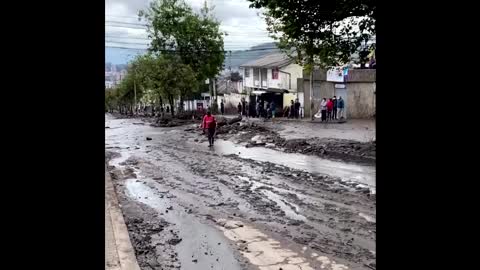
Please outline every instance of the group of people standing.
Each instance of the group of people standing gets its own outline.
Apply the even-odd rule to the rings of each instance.
[[[247,102],[243,97],[242,100],[238,103],[237,107],[237,111],[238,115],[247,117],[255,117],[268,119],[276,117],[277,111],[277,106],[274,100],[270,101],[261,99],[257,99],[256,104],[251,103]],[[301,104],[297,98],[295,101],[291,99],[291,104],[285,107],[283,111],[283,117],[293,118],[297,119],[301,117]],[[220,111],[223,116],[225,113],[225,105],[223,100],[221,100],[220,107]]]
[[[294,118],[298,119],[301,115],[300,111],[301,107],[301,102],[300,104],[298,97],[295,101],[291,100],[291,103],[289,107],[285,108],[284,113],[284,117],[293,118]]]
[[[344,110],[345,106],[344,101],[341,96],[337,99],[336,96],[332,96],[334,97],[329,99],[323,98],[320,104],[321,121],[323,122],[326,121],[335,120],[344,118],[343,113],[344,115]]]
[[[276,105],[274,101],[269,102],[264,100],[258,99],[254,106],[248,102],[242,97],[241,103],[240,101],[237,106],[237,111],[238,115],[247,117],[258,117],[258,118],[262,117],[266,119],[275,118],[276,110]],[[223,100],[222,99],[220,106],[221,111],[222,115],[225,113]]]
[[[274,101],[269,102],[267,101],[262,100],[258,100],[255,109],[255,115],[252,117],[262,117],[266,119],[275,118],[276,110],[276,105]]]

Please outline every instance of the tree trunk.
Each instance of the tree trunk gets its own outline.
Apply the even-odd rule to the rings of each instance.
[[[171,114],[173,118],[174,115],[174,99],[173,95],[169,95],[168,99],[169,101]]]
[[[183,95],[180,95],[180,101],[179,108],[179,112],[183,112],[184,110],[184,104],[183,106],[184,102],[184,98]]]

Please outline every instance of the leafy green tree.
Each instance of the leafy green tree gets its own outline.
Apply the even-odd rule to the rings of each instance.
[[[105,89],[105,111],[108,112],[113,112],[113,111],[117,106],[116,94],[116,90],[114,89]]]
[[[126,106],[132,115],[136,106],[135,101],[139,101],[143,94],[143,88],[141,84],[139,84],[139,79],[137,78],[136,69],[134,65],[130,65],[127,69],[127,73],[120,83],[118,87],[118,94],[120,103],[125,107]]]
[[[220,23],[212,16],[211,11],[205,4],[201,10],[200,14],[196,14],[183,0],[156,0],[151,2],[149,8],[139,12],[139,17],[145,18],[147,22],[149,36],[152,40],[149,50],[155,54],[171,55],[178,59],[182,64],[187,65],[191,68],[198,82],[202,82],[217,75],[221,69],[225,57],[223,49],[224,44],[223,39],[223,33],[219,30]]]
[[[151,89],[150,94],[162,104],[165,99],[170,106],[172,115],[175,115],[174,102],[176,98],[180,98],[180,109],[183,109],[183,102],[186,98],[190,97],[197,88],[198,84],[194,73],[190,66],[181,63],[175,55],[161,55],[147,54],[137,58],[134,62],[140,84],[147,89]]]
[[[352,54],[359,53],[361,61],[365,61],[365,51],[371,49],[369,42],[375,34],[376,6],[374,0],[305,0],[297,1],[275,0],[248,0],[253,8],[266,8],[264,13],[269,32],[279,41],[279,47],[287,52],[308,70],[315,66],[325,67],[341,65],[351,61]]]

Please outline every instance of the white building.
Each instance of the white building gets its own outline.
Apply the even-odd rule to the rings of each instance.
[[[114,85],[112,81],[109,81],[105,80],[105,88],[108,89],[113,88]]]
[[[282,53],[273,53],[260,58],[246,63],[240,66],[243,73],[243,81],[244,79],[243,88],[247,93],[262,92],[275,92],[282,93],[297,92],[297,79],[303,77],[303,68],[286,55]]]
[[[291,100],[299,99],[302,108],[303,106],[303,92],[297,93],[297,79],[303,78],[303,67],[297,64],[289,57],[283,53],[272,53],[260,58],[256,60],[250,61],[240,66],[241,72],[243,75],[243,94],[249,95],[250,103],[255,104],[259,99],[270,102],[274,101],[280,112],[283,107],[290,105]]]

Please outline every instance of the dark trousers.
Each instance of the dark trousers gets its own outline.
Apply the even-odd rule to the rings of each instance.
[[[322,110],[321,113],[321,121],[326,121],[327,115],[327,111],[326,110]]]
[[[330,120],[332,119],[332,112],[333,111],[329,110],[327,112],[327,119]]]
[[[215,128],[208,128],[208,135],[209,145],[213,145],[214,143]]]
[[[337,119],[337,107],[333,107],[332,117],[333,119]]]

